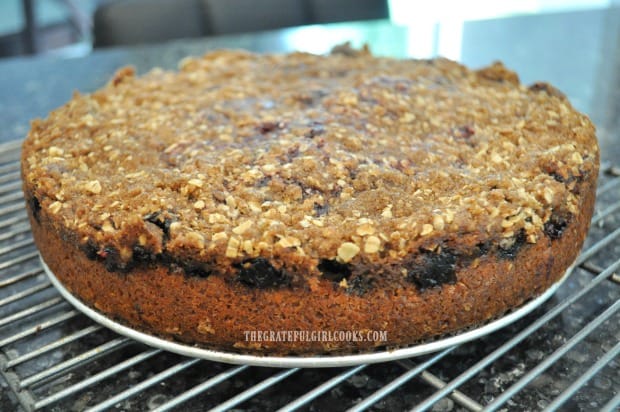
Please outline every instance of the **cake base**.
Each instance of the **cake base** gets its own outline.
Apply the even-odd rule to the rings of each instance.
[[[307,368],[342,367],[385,362],[414,357],[436,352],[480,338],[509,325],[527,315],[548,300],[556,291],[572,274],[573,266],[569,268],[561,279],[550,287],[544,293],[505,315],[486,324],[454,335],[438,338],[431,341],[418,343],[409,347],[392,350],[385,350],[369,353],[345,355],[299,356],[263,356],[213,350],[169,340],[137,330],[116,321],[89,307],[65,288],[41,258],[41,263],[51,282],[63,297],[78,310],[96,322],[119,334],[153,347],[186,356],[224,363],[265,367]]]

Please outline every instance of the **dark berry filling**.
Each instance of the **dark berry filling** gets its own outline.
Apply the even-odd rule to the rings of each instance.
[[[374,282],[374,278],[364,275],[360,275],[362,276],[357,276],[347,281],[348,285],[346,289],[347,293],[352,294],[359,296],[362,296],[369,291],[372,287]]]
[[[509,239],[505,245],[500,244],[497,250],[499,257],[503,259],[514,260],[520,250],[526,242],[526,236],[525,232],[522,228],[513,239]]]
[[[561,238],[565,230],[568,225],[571,218],[570,214],[563,215],[561,214],[552,213],[550,218],[544,225],[544,232],[550,239],[555,240]]]
[[[170,225],[175,221],[169,217],[162,217],[160,212],[154,212],[144,216],[144,220],[154,224],[159,227],[162,231],[164,235],[164,239],[166,240],[169,238],[170,230]]]
[[[564,177],[557,172],[555,171],[553,171],[548,174],[554,178],[554,180],[555,180],[560,183],[564,183],[565,181]]]
[[[469,125],[466,125],[455,128],[452,133],[455,138],[465,139],[469,138],[475,134],[475,131],[473,127]]]
[[[352,272],[350,265],[345,263],[341,263],[333,259],[322,259],[317,267],[318,269],[326,279],[337,282],[341,281],[343,278],[346,279],[350,277]]]
[[[80,248],[85,254],[88,259],[92,260],[96,260],[98,257],[98,253],[99,249],[97,245],[91,240],[89,239],[86,243],[80,246]]]
[[[305,134],[304,136],[307,138],[313,139],[315,137],[321,135],[325,133],[325,129],[322,124],[317,122],[313,122],[312,126],[310,128]]]
[[[286,126],[281,122],[268,121],[260,123],[257,127],[258,131],[262,134],[266,134],[269,133],[278,129],[282,129]]]
[[[456,265],[457,257],[455,252],[445,248],[441,248],[439,253],[422,250],[421,253],[415,256],[408,262],[404,265],[407,270],[407,280],[415,284],[421,290],[439,286],[446,284],[452,284],[456,283]]]
[[[37,223],[40,223],[40,216],[41,206],[39,201],[37,197],[33,195],[33,196],[29,197],[27,202],[30,209],[34,218]]]
[[[481,242],[477,244],[476,245],[471,255],[474,259],[488,254],[491,249],[491,245],[490,242]]]
[[[268,288],[272,288],[290,284],[290,277],[281,269],[276,269],[267,259],[259,257],[260,258],[249,259],[244,261],[239,264],[235,265],[238,270],[237,277],[238,281],[247,286],[261,289]]]
[[[111,246],[107,246],[98,252],[98,256],[103,260],[106,270],[111,272],[125,271],[128,267],[126,263],[122,261],[119,250]]]
[[[186,262],[182,267],[186,275],[191,276],[206,278],[212,274],[212,270],[205,265],[199,263],[193,262]]]
[[[157,255],[140,245],[136,245],[133,249],[132,259],[140,263],[144,263],[155,262],[157,258]]]
[[[321,216],[326,215],[329,211],[329,205],[326,201],[324,204],[314,203],[314,209],[316,216],[320,217]]]

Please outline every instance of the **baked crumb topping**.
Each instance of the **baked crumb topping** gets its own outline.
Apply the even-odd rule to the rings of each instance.
[[[595,170],[598,153],[592,125],[587,117],[576,112],[561,94],[539,83],[530,88],[520,84],[515,74],[498,64],[475,72],[449,60],[400,60],[374,57],[368,54],[318,56],[309,54],[260,55],[243,52],[221,51],[183,60],[178,73],[155,69],[140,78],[127,68],[120,70],[105,88],[88,95],[78,95],[46,119],[33,121],[24,178],[33,184],[40,207],[78,236],[80,242],[114,246],[123,260],[131,259],[137,245],[154,253],[180,254],[198,259],[216,255],[237,261],[290,253],[310,260],[331,259],[338,264],[402,257],[441,238],[455,238],[476,232],[508,244],[523,234],[526,242],[535,243],[550,230],[546,225],[558,216],[577,214],[577,181]]]

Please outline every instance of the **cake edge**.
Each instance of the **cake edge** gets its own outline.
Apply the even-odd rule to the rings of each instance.
[[[167,265],[134,268],[128,273],[110,272],[101,261],[89,260],[76,242],[67,241],[52,227],[53,217],[45,210],[39,210],[35,218],[32,207],[26,207],[34,239],[44,261],[68,290],[87,305],[120,322],[142,331],[168,339],[201,346],[210,349],[242,353],[281,355],[310,355],[330,353],[354,353],[405,347],[427,339],[479,325],[498,317],[542,293],[562,276],[578,255],[586,236],[594,209],[598,159],[594,159],[594,169],[578,184],[580,205],[559,239],[542,238],[537,242],[521,249],[515,259],[501,259],[496,256],[481,258],[477,266],[469,265],[456,271],[456,282],[421,290],[413,285],[396,285],[394,289],[375,288],[360,296],[348,293],[329,280],[316,278],[309,289],[254,289],[213,276],[207,278],[189,277],[182,273],[172,273]],[[245,331],[279,331],[297,330],[320,331],[387,331],[388,341],[334,341],[290,342],[248,341]],[[26,203],[32,202],[32,188],[24,181]]]

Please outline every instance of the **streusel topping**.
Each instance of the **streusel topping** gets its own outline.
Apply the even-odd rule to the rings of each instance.
[[[79,242],[115,246],[123,259],[130,259],[136,244],[154,253],[180,253],[198,259],[217,254],[232,261],[289,252],[308,259],[334,259],[343,263],[402,257],[428,239],[482,233],[501,242],[523,233],[530,244],[540,240],[552,215],[578,214],[575,183],[596,168],[597,148],[592,124],[551,87],[539,83],[528,88],[499,63],[475,72],[448,60],[400,60],[374,57],[365,52],[319,56],[308,54],[260,55],[237,51],[221,51],[182,61],[179,73],[155,69],[138,78],[129,67],[118,72],[106,87],[89,95],[77,95],[66,105],[34,123],[29,138],[34,149],[26,160],[25,179],[33,182],[40,207],[79,236]]]

